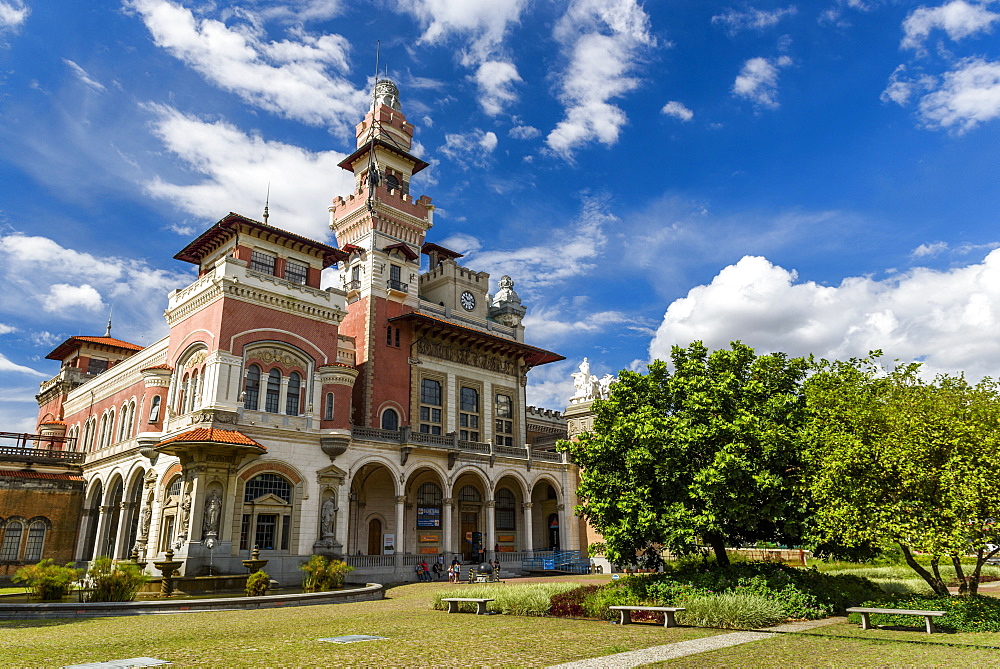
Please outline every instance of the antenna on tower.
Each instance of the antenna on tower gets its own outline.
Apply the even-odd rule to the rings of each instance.
[[[109,312],[109,316],[107,325],[106,330],[105,337],[110,337],[111,335],[112,320],[113,312],[113,304]]]
[[[379,178],[375,156],[375,141],[376,137],[375,128],[378,123],[376,111],[377,96],[380,49],[380,40],[377,41],[374,83],[372,93],[372,125],[370,129],[370,143],[368,173],[368,195],[366,203],[367,207],[370,212],[374,210],[373,201],[375,193],[375,188],[378,184]]]
[[[266,198],[263,216],[263,223],[267,224],[269,216],[269,207],[268,209],[269,201],[269,189],[270,183],[268,182],[266,194]]]

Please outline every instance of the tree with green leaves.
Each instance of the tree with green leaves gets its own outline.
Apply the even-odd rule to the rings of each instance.
[[[806,504],[802,498],[797,436],[806,414],[801,384],[811,364],[805,358],[790,358],[780,353],[758,356],[751,347],[734,341],[730,348],[711,352],[699,341],[671,349],[672,370],[662,360],[651,363],[646,374],[622,371],[609,399],[594,401],[594,430],[560,445],[582,469],[578,511],[605,537],[605,553],[612,562],[628,564],[636,562],[652,567],[660,564],[662,548],[686,554],[705,544],[712,548],[720,564],[729,565],[725,547],[754,544],[760,541],[796,542],[801,534]]]
[[[886,370],[878,364],[879,351],[866,358],[821,363],[805,385],[811,419],[802,434],[808,486],[815,505],[817,532],[851,546],[890,541],[898,544],[908,565],[940,596],[949,592],[939,567],[942,561],[951,561],[961,582],[961,593],[976,594],[982,567],[1000,545],[1000,486],[996,480],[1000,456],[1000,398],[997,382],[988,378],[973,386],[960,376],[940,375],[933,382],[921,379],[918,363],[904,364]],[[971,575],[967,579],[960,558],[973,553],[977,560]],[[930,570],[919,563],[913,554],[917,551],[930,554]]]

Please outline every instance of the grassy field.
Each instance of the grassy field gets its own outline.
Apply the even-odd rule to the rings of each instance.
[[[229,666],[337,666],[492,665],[541,666],[718,634],[716,630],[635,625],[621,628],[606,622],[498,615],[449,614],[429,608],[434,590],[455,586],[445,583],[403,585],[389,590],[384,601],[253,611],[210,612],[67,621],[0,621],[0,666],[44,667],[145,656],[169,660],[176,666],[196,665]],[[342,645],[317,641],[321,638],[349,634],[367,634],[388,637],[383,640]]]

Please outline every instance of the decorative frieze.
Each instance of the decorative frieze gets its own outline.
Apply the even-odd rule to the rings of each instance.
[[[419,339],[415,346],[417,354],[426,355],[451,362],[470,366],[490,372],[512,376],[518,373],[516,362],[470,348],[463,347],[427,339]]]

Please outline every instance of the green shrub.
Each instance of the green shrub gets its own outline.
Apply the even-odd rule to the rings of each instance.
[[[706,596],[693,598],[684,603],[687,610],[677,613],[677,619],[680,624],[727,629],[751,629],[773,625],[785,620],[788,616],[780,603],[766,597],[746,592],[727,592]]]
[[[599,619],[613,620],[617,617],[617,613],[610,611],[608,606],[619,605],[629,606],[643,603],[633,590],[625,588],[617,588],[610,584],[588,595],[583,602],[584,614],[588,617]]]
[[[62,566],[55,565],[52,559],[46,559],[34,565],[25,566],[18,569],[15,573],[12,580],[16,582],[24,582],[31,596],[44,601],[60,600],[68,594],[74,582],[79,579],[81,571],[71,567],[72,563]]]
[[[510,615],[533,616],[544,616],[548,614],[553,596],[580,587],[577,583],[559,582],[555,583],[539,583],[518,585],[492,584],[468,585],[435,592],[432,601],[432,607],[441,610],[449,608],[447,602],[441,602],[442,598],[459,597],[482,598],[494,598],[493,602],[488,603],[488,610]],[[459,611],[476,612],[476,604],[468,602],[460,602]]]
[[[587,615],[584,605],[586,598],[604,587],[600,585],[589,585],[575,588],[571,590],[553,595],[550,599],[549,615],[556,617],[583,617]]]
[[[245,588],[245,595],[249,597],[265,596],[270,586],[270,579],[268,574],[261,570],[248,575]]]
[[[926,595],[931,595],[933,592],[929,585],[923,579],[917,578],[909,579],[872,579],[883,591],[889,594],[900,595],[909,595],[913,594]]]
[[[307,562],[300,563],[300,569],[305,572],[302,589],[306,592],[318,592],[336,589],[342,587],[347,573],[355,569],[342,561],[319,555],[312,555]]]
[[[781,604],[788,617],[799,619],[816,619],[826,617],[832,613],[833,606],[827,602],[821,603],[815,594],[801,590],[790,578],[787,583],[777,584],[769,581],[761,575],[749,578],[745,578],[738,581],[737,591],[753,594],[772,599]]]
[[[131,562],[114,562],[110,557],[102,556],[94,560],[91,564],[87,574],[87,578],[91,585],[92,589],[87,598],[90,602],[118,602],[133,601],[139,590],[148,578],[137,565]]]
[[[862,606],[895,609],[928,610],[946,610],[946,615],[934,619],[935,627],[946,631],[965,632],[1000,632],[1000,599],[987,596],[970,597],[926,595],[909,595],[897,596],[886,595],[866,602]],[[870,614],[872,625],[901,626],[923,628],[924,618],[912,615]],[[849,615],[849,622],[860,623],[860,614],[853,613]]]
[[[678,606],[691,598],[710,595],[712,591],[689,584],[663,580],[661,579],[647,584],[646,591],[648,603],[652,603],[662,606]]]

